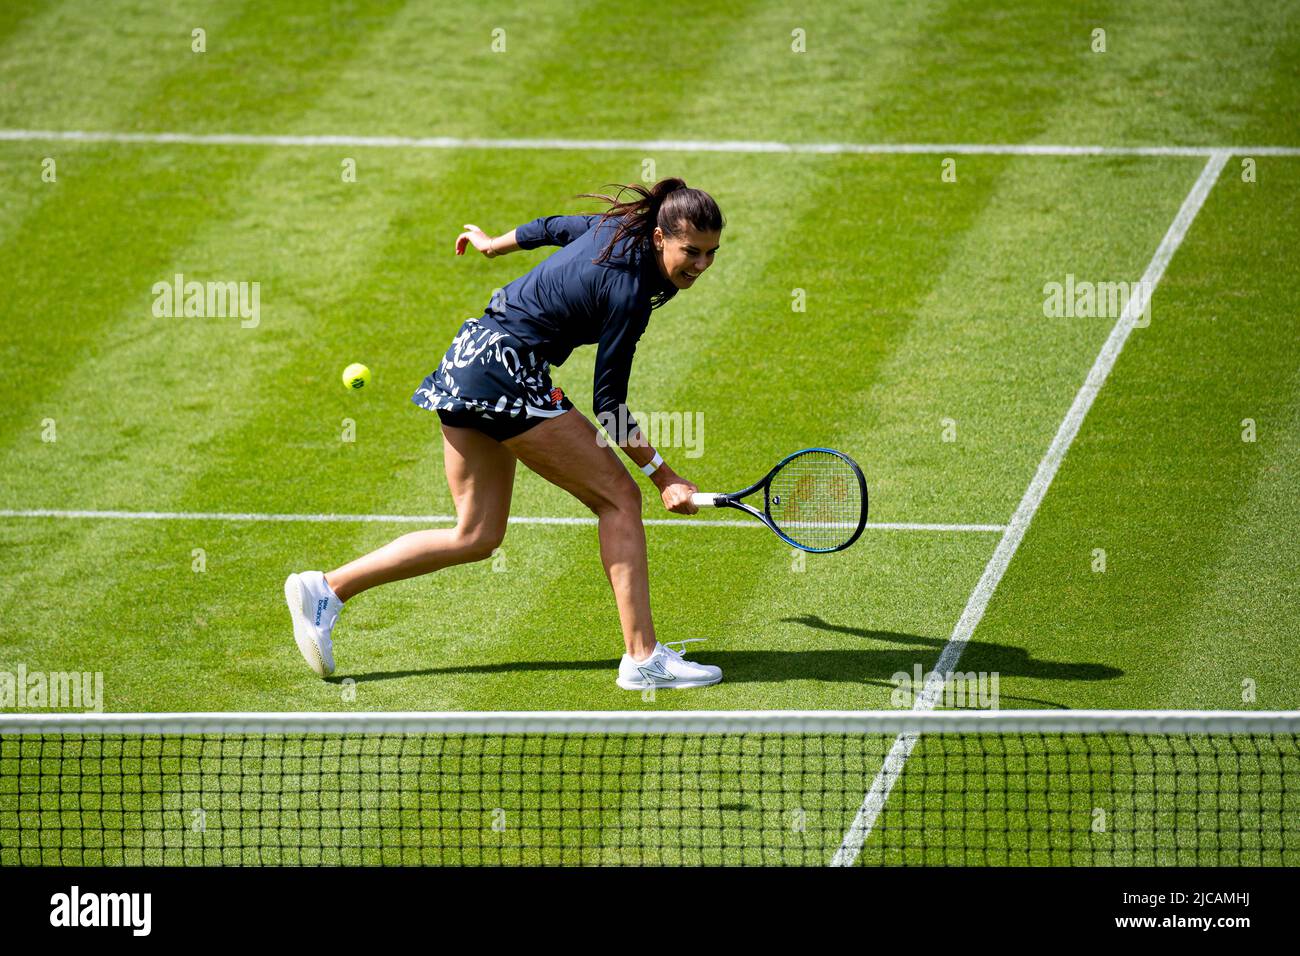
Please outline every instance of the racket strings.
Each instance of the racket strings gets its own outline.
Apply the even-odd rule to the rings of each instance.
[[[863,504],[861,489],[855,469],[845,460],[828,452],[812,451],[792,459],[773,477],[769,487],[768,508],[770,517],[785,535],[802,546],[817,550],[837,548],[854,535],[861,519]]]

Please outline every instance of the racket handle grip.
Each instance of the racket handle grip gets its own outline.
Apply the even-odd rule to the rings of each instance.
[[[720,496],[710,493],[697,493],[692,493],[691,500],[692,504],[698,508],[713,507],[717,507],[717,500]]]

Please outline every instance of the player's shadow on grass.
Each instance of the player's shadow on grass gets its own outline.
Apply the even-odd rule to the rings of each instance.
[[[842,650],[812,653],[815,665],[813,672],[791,675],[805,679],[847,679],[843,674],[837,678],[824,672],[822,654],[839,657],[843,667],[857,675],[852,679],[858,682],[893,688],[899,685],[892,678],[900,672],[912,675],[918,663],[923,674],[930,671],[936,664],[948,640],[920,635],[855,627],[830,623],[815,615],[782,618],[782,622],[802,624],[811,628],[902,646],[897,650],[878,650],[864,651]],[[1103,663],[1035,659],[1025,648],[988,642],[972,643],[959,662],[957,670],[964,672],[998,673],[1000,678],[1015,677],[1067,681],[1095,681],[1116,679],[1125,673],[1120,669]],[[1003,699],[1028,701],[1051,706],[1063,706],[1053,702],[1002,694]],[[732,662],[733,669],[745,667],[746,661]],[[733,678],[733,673],[726,673],[727,680]],[[747,679],[739,674],[734,674],[737,679]],[[807,652],[795,652],[796,657]]]
[[[347,679],[356,683],[454,674],[506,674],[530,671],[576,671],[617,669],[619,660],[601,659],[567,661],[548,660],[528,661],[514,661],[475,665],[455,665],[417,669],[350,674],[338,673],[325,679],[328,683],[340,684]]]
[[[822,630],[896,646],[892,648],[727,651],[703,645],[690,645],[690,657],[723,667],[725,683],[771,683],[792,680],[808,680],[895,688],[894,675],[901,672],[911,675],[918,663],[924,673],[932,669],[948,640],[912,634],[831,624],[812,614],[781,620]],[[982,642],[971,646],[958,666],[961,671],[998,672],[1001,678],[1022,677],[1068,681],[1112,680],[1123,675],[1123,670],[1097,663],[1036,660],[1023,648]],[[582,660],[521,660],[334,676],[331,681],[351,680],[360,682],[461,674],[505,674],[536,671],[612,671],[618,667],[618,659],[594,658]],[[1060,703],[1000,694],[1002,700],[1019,700],[1055,707]]]

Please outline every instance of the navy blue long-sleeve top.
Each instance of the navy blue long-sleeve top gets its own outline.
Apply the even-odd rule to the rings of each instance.
[[[515,228],[515,238],[521,250],[553,244],[561,249],[503,288],[485,311],[484,320],[535,348],[551,365],[560,366],[578,345],[598,344],[594,375],[594,411],[598,418],[612,414],[626,436],[637,426],[626,410],[629,377],[637,343],[647,326],[652,309],[676,294],[676,287],[662,274],[651,249],[622,240],[605,263],[594,263],[617,229],[617,219],[599,223],[599,215],[545,216]]]

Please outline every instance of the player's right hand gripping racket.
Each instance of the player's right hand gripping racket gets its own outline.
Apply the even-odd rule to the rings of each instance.
[[[789,455],[775,466],[763,479],[746,489],[730,494],[694,493],[691,501],[698,507],[730,507],[746,512],[764,523],[788,544],[807,552],[824,553],[845,550],[858,539],[865,525],[868,512],[868,494],[866,482],[860,467],[846,454],[827,448],[808,448]],[[745,502],[741,500],[762,490],[762,510]]]

